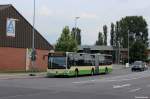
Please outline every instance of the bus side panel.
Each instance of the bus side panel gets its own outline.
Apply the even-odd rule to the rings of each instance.
[[[112,65],[100,65],[99,68],[100,73],[105,73],[107,71],[105,71],[107,67],[109,73],[110,72],[112,71]]]
[[[108,65],[108,72],[112,72],[113,68],[112,70],[112,65]]]
[[[74,66],[76,67],[71,67],[70,72],[75,74],[75,70],[78,69],[79,76],[80,75],[91,74],[92,68],[95,69],[95,67],[93,66],[76,66],[78,67]]]

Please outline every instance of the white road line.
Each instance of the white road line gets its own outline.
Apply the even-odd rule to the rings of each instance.
[[[137,75],[133,74],[135,75],[131,74],[121,76],[109,77],[110,78],[96,79],[91,80],[79,81],[73,82],[71,83],[77,84],[84,83],[97,82],[112,82],[116,81],[120,82],[123,81],[127,81],[139,79],[143,78],[150,77],[150,75],[149,74],[143,75],[143,73],[138,73],[140,74],[135,74]],[[128,77],[130,78],[127,78]]]
[[[135,96],[135,99],[149,99],[149,97],[147,96]]]
[[[40,92],[38,93],[33,93],[27,94],[23,94],[11,96],[6,96],[0,97],[0,99],[9,99],[19,97],[28,96],[39,95],[44,94],[48,94],[52,92]],[[54,94],[59,92],[53,92]]]
[[[100,79],[97,79],[93,80],[87,80],[83,81],[71,82],[75,84],[80,84],[93,82],[109,82],[118,81],[116,80],[110,80]]]
[[[78,84],[85,83],[94,82],[96,80],[88,80],[84,81],[73,82],[71,83]]]
[[[141,90],[141,88],[135,88],[137,89],[133,89],[128,92],[135,92]]]
[[[150,85],[147,85],[147,87],[150,87]]]
[[[123,85],[113,85],[113,88],[119,88],[128,87],[132,85],[130,84],[125,84]]]
[[[118,79],[102,79],[88,80],[83,81],[71,82],[77,84],[83,83],[96,82],[108,82],[121,81],[127,81],[134,80],[142,78],[145,78],[143,77],[136,77],[138,78],[125,79],[120,79],[122,80]]]

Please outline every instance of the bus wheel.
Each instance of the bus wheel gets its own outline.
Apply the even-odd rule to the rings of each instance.
[[[91,73],[92,77],[94,74],[94,69],[92,68]]]
[[[108,68],[106,66],[105,71],[106,75],[108,72]]]
[[[79,72],[77,68],[75,71],[75,77],[78,77],[78,74]]]

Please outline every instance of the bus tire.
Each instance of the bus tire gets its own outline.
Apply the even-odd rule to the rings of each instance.
[[[108,68],[106,66],[105,71],[106,75],[108,72]]]
[[[92,68],[91,73],[92,77],[94,74],[94,68]]]
[[[78,77],[79,72],[78,69],[75,69],[75,77]]]

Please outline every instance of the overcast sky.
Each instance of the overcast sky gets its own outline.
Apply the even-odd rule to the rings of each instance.
[[[55,44],[58,38],[59,37],[64,26],[69,26],[71,30],[71,28],[75,25],[74,19],[77,15],[81,18],[77,21],[77,25],[82,31],[82,44],[85,45],[89,45],[94,44],[97,39],[98,32],[103,30],[102,29],[103,25],[105,25],[105,24],[110,27],[110,22],[115,22],[125,16],[131,16],[136,15],[143,16],[146,20],[149,26],[150,24],[150,0],[36,0],[36,28],[51,44]],[[33,5],[33,0],[0,0],[0,4],[11,4],[29,21],[32,25]],[[108,42],[110,38],[108,36]]]

